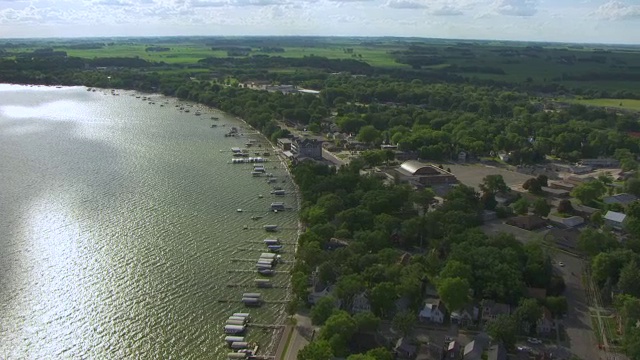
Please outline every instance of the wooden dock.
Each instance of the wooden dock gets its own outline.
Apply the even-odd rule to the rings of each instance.
[[[229,273],[254,273],[258,274],[257,270],[253,269],[254,270],[235,269],[230,269],[226,271]],[[284,270],[276,270],[275,269],[274,274],[286,274],[290,273],[290,271]]]

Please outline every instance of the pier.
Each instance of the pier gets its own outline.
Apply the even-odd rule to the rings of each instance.
[[[234,269],[227,270],[228,273],[256,273],[258,272],[254,269],[255,270]],[[290,272],[291,271],[285,270],[274,270],[274,274],[289,274]],[[251,260],[254,261],[256,260]]]

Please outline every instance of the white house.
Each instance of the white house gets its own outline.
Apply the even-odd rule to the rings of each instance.
[[[626,215],[622,213],[611,211],[607,211],[607,212],[604,217],[604,221],[606,225],[618,230],[622,230],[623,226],[624,223],[626,219]]]
[[[419,314],[419,319],[424,322],[432,322],[440,324],[444,323],[444,321],[446,314],[446,309],[444,305],[440,299],[426,299],[424,307]]]
[[[546,307],[543,307],[543,312],[541,318],[537,322],[536,330],[538,334],[542,335],[546,335],[551,333],[555,328],[555,322],[551,313]]]
[[[367,296],[366,292],[362,292],[354,297],[351,309],[352,314],[353,313],[366,312],[371,311],[371,306]]]

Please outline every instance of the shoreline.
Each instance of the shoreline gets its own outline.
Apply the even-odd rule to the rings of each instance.
[[[259,131],[243,119],[230,113],[225,112],[220,109],[206,105],[196,101],[186,100],[156,92],[147,92],[134,89],[111,88],[95,87],[80,85],[55,85],[35,84],[13,83],[0,83],[0,87],[4,87],[7,91],[11,91],[12,88],[17,90],[21,88],[27,89],[42,88],[63,90],[68,89],[77,89],[81,88],[88,91],[93,89],[98,93],[109,95],[112,91],[116,91],[120,95],[128,96],[133,94],[138,95],[161,97],[180,103],[188,103],[193,104],[193,107],[221,114],[231,121],[237,121],[241,128],[250,131],[245,131],[239,138],[263,137],[265,144],[271,145],[273,156],[278,157],[272,161],[279,162],[283,167],[293,186],[297,212],[296,216],[296,234],[294,239],[292,239],[295,243],[293,252],[294,256],[291,262],[294,262],[298,247],[298,241],[303,229],[303,225],[300,219],[299,213],[301,204],[302,204],[300,190],[291,172],[286,158],[282,157],[282,152],[260,131]],[[282,327],[274,330],[268,342],[261,344],[261,348],[265,350],[261,356],[275,356],[282,341],[288,340],[283,336],[287,318],[285,305],[275,309],[276,317],[275,325],[282,325]],[[290,288],[286,288],[284,296],[284,300],[288,302],[291,298],[292,293]],[[287,278],[285,283],[290,284],[291,280],[291,274],[284,274]]]

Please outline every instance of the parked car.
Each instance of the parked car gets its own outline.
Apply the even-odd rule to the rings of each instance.
[[[527,337],[527,342],[531,343],[532,344],[542,344],[542,341],[536,338],[533,338],[529,337],[528,339]]]

